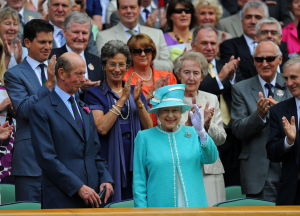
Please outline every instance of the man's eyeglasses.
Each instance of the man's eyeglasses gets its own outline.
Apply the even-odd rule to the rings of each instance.
[[[112,68],[116,68],[117,66],[121,69],[127,68],[125,67],[127,66],[126,63],[121,63],[123,62],[118,63],[114,62],[108,62],[107,65]]]
[[[187,14],[191,14],[192,13],[191,9],[185,8],[175,8],[173,11],[173,13],[180,14],[183,12],[185,12]]]
[[[257,56],[253,58],[255,59],[254,60],[259,63],[261,63],[265,60],[269,63],[274,61],[278,56],[273,56],[261,57]]]
[[[275,30],[261,30],[260,33],[262,35],[266,35],[270,33],[272,33],[270,34],[274,36],[279,35],[279,32]]]
[[[149,54],[152,53],[153,49],[149,47],[149,48],[142,49],[138,48],[135,48],[131,49],[132,54],[137,55],[141,55],[143,51],[145,54]]]

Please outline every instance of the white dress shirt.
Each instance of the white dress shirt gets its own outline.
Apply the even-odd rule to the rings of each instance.
[[[40,64],[44,64],[45,65],[44,70],[46,79],[48,79],[47,69],[48,65],[48,61],[47,60],[43,62],[39,62],[29,56],[26,59],[30,66],[32,68],[36,75],[42,87],[41,71],[41,68],[39,66]]]

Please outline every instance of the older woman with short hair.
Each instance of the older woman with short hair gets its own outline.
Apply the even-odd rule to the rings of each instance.
[[[223,10],[222,6],[219,2],[218,0],[199,0],[195,3],[195,7],[196,13],[195,13],[197,25],[199,26],[206,25],[210,25],[214,27],[215,27],[222,16],[223,14]],[[224,41],[225,40],[232,38],[232,37],[229,33],[219,30],[217,31],[218,35],[218,40],[220,43]]]
[[[5,58],[6,68],[10,68],[20,63],[28,53],[26,48],[22,47],[21,42],[17,37],[18,37],[19,31],[19,19],[18,12],[10,7],[0,8],[0,38],[2,39],[4,46]]]
[[[157,114],[160,124],[156,127],[139,132],[135,140],[134,167],[134,177],[133,186],[135,207],[206,207],[207,203],[203,181],[202,170],[201,165],[205,163],[213,163],[218,157],[218,151],[213,141],[207,134],[203,127],[202,115],[198,107],[194,107],[194,111],[190,116],[193,127],[180,125],[180,119],[182,114],[191,108],[183,102],[184,92],[185,85],[181,84],[169,85],[160,88],[155,91],[154,96],[151,100],[152,107],[149,111]]]
[[[214,141],[216,145],[222,145],[225,141],[226,137],[226,133],[223,127],[223,122],[221,117],[221,113],[217,96],[203,91],[198,90],[201,82],[207,74],[208,68],[208,64],[204,56],[200,53],[191,51],[192,52],[186,52],[176,60],[174,71],[182,84],[186,84],[184,95],[184,102],[189,105],[196,104],[198,105],[200,109],[205,130],[207,131],[209,135]],[[225,201],[225,186],[223,177],[224,169],[220,159],[219,159],[213,164],[203,165],[203,169],[204,183],[209,207],[217,203]],[[190,124],[188,117],[189,111],[182,113],[181,124]]]
[[[132,172],[133,148],[135,136],[139,130],[152,127],[152,122],[147,110],[147,102],[141,92],[142,85],[140,81],[136,83],[136,86],[130,86],[131,76],[126,83],[122,82],[123,77],[131,63],[131,58],[129,48],[121,41],[115,40],[111,40],[102,47],[101,58],[105,73],[105,79],[100,86],[89,88],[85,96],[85,102],[90,105],[92,110],[102,146],[102,157],[106,159],[108,163],[108,168],[114,180],[114,192],[113,201],[119,201],[127,199],[132,199]]]

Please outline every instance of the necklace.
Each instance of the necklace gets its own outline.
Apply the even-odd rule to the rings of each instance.
[[[174,36],[179,43],[183,43],[185,42],[181,39],[180,39],[178,35],[174,34]],[[190,42],[192,40],[192,36],[189,36],[188,38],[188,42]]]
[[[152,78],[152,69],[150,69],[150,74],[148,78],[144,78],[141,76],[136,72],[133,72],[143,81],[150,81]]]
[[[117,91],[112,89],[113,92],[117,93],[117,94],[122,92],[123,88],[121,88],[121,89]]]

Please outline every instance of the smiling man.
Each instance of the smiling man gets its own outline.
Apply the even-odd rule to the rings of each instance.
[[[17,128],[16,129],[15,148],[13,156],[12,168],[13,168],[12,174],[15,176],[16,196],[16,201],[36,201],[40,202],[41,194],[40,192],[41,188],[41,170],[37,162],[32,146],[28,115],[31,111],[32,105],[45,96],[51,91],[55,83],[54,76],[54,72],[50,70],[47,70],[48,66],[47,60],[52,49],[53,27],[46,21],[37,19],[33,19],[24,26],[24,43],[28,50],[28,56],[18,65],[8,70],[5,74],[4,79],[6,87],[16,113]]]
[[[167,70],[172,71],[173,65],[169,57],[169,53],[163,34],[161,30],[144,26],[139,24],[138,22],[140,14],[141,0],[117,0],[118,13],[120,17],[120,22],[115,26],[111,28],[104,31],[100,31],[97,36],[96,45],[97,43],[98,52],[101,53],[101,49],[105,43],[111,40],[120,40],[126,43],[131,36],[137,34],[142,33],[146,34],[151,37],[155,44],[157,52],[156,56],[154,60],[154,65],[156,69],[163,70]]]
[[[240,139],[241,147],[241,152],[239,156],[240,162],[240,176],[242,191],[247,197],[258,198],[275,202],[279,184],[279,178],[281,169],[279,163],[270,162],[267,157],[266,146],[269,133],[269,120],[268,115],[270,107],[278,102],[290,98],[290,92],[284,86],[284,80],[281,74],[277,73],[277,68],[282,60],[282,55],[278,46],[273,41],[263,41],[258,44],[254,53],[254,62],[258,75],[246,80],[240,82],[233,86],[232,93],[232,107],[231,105],[232,129],[233,133]]]
[[[85,14],[78,12],[71,12],[66,18],[64,24],[64,35],[66,40],[66,44],[62,47],[53,49],[51,56],[55,54],[57,58],[66,52],[74,52],[81,56],[81,58],[86,62],[86,67],[85,82],[81,88],[84,89],[97,85],[99,85],[99,80],[104,80],[104,74],[102,68],[101,59],[97,56],[90,53],[86,50],[88,43],[90,35],[91,23],[91,19]]]
[[[241,61],[239,65],[239,70],[236,77],[236,81],[238,81],[249,78],[257,74],[253,61],[252,57],[254,52],[254,50],[257,44],[255,38],[256,33],[255,28],[257,22],[262,19],[269,16],[268,9],[264,2],[257,1],[250,1],[245,4],[242,10],[242,20],[243,34],[239,37],[234,38],[224,41],[220,46],[220,55],[222,63],[224,64],[229,61],[229,60],[233,55],[235,58],[240,57]]]
[[[298,56],[286,62],[283,68],[283,75],[285,79],[285,82],[293,97],[280,103],[270,109],[270,134],[267,146],[268,156],[271,161],[282,163],[282,168],[281,183],[277,197],[276,202],[277,205],[300,205],[300,191],[299,168],[299,117],[300,109],[299,111],[300,103],[300,57]]]

